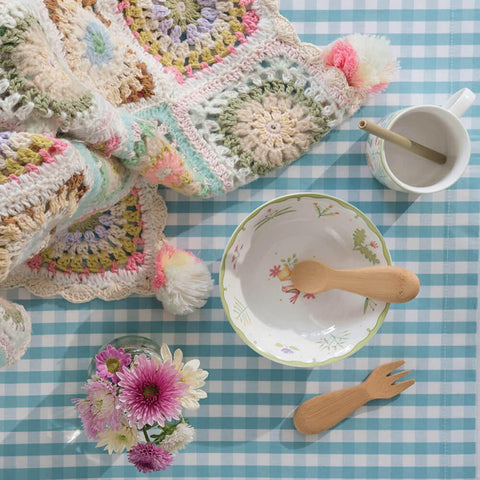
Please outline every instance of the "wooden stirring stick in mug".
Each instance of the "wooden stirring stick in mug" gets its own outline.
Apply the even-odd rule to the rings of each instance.
[[[296,430],[306,435],[317,434],[334,426],[347,417],[364,404],[374,399],[386,399],[391,398],[401,393],[415,383],[414,379],[399,383],[394,383],[410,371],[405,371],[390,375],[395,370],[405,362],[401,360],[380,366],[373,370],[365,381],[361,384],[341,390],[319,395],[304,402],[296,409],[293,419]]]
[[[359,128],[394,144],[422,157],[433,161],[439,164],[444,164],[447,160],[446,155],[418,143],[394,132],[364,119],[361,119],[358,125]]]

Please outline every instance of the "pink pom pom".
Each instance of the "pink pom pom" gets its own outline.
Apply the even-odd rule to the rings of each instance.
[[[153,282],[153,286],[156,290],[160,288],[166,284],[167,280],[164,270],[164,261],[172,256],[176,249],[170,245],[166,244],[163,247],[157,255],[155,263],[155,276]]]
[[[358,71],[358,59],[356,51],[346,39],[337,41],[331,48],[324,57],[325,65],[335,67],[343,71],[348,82],[351,86]]]
[[[398,67],[397,61],[392,54],[389,41],[384,37],[358,34],[354,34],[347,37],[337,40],[323,50],[322,55],[325,65],[339,69],[343,72],[349,85],[365,93],[378,93],[384,90],[393,77]]]

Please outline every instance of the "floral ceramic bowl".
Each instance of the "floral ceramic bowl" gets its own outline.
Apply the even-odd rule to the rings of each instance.
[[[223,255],[220,276],[220,286],[222,302],[230,323],[243,340],[258,353],[276,362],[299,367],[311,367],[328,364],[351,355],[367,343],[381,326],[389,307],[389,303],[384,303],[339,290],[333,290],[314,295],[301,293],[293,287],[290,277],[291,268],[299,261],[314,259],[339,269],[391,264],[390,254],[381,233],[364,214],[350,204],[331,196],[311,193],[301,193],[277,198],[257,208],[241,223],[232,236]]]

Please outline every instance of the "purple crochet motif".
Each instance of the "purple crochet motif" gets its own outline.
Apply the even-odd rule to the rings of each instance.
[[[153,0],[150,5],[141,6],[142,2],[137,2],[135,9],[128,8],[129,2],[120,2],[119,7],[123,14],[126,22],[143,48],[170,71],[176,70],[175,78],[180,83],[189,78],[195,78],[194,71],[208,69],[211,65],[223,62],[224,57],[237,54],[237,50],[256,30],[260,17],[252,0],[236,0],[221,2],[214,0]],[[138,25],[144,25],[141,29],[146,35],[140,33]]]
[[[7,144],[11,135],[12,135],[12,132],[4,131],[6,132],[0,132],[0,145],[3,144]]]

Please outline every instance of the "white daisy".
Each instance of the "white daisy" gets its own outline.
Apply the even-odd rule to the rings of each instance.
[[[98,434],[99,441],[96,446],[99,447],[105,446],[105,450],[107,450],[109,454],[116,453],[121,453],[124,449],[129,450],[140,442],[139,433],[136,427],[132,427],[126,424],[122,424],[122,426],[116,430],[106,429]]]
[[[200,368],[200,361],[196,359],[191,360],[184,364],[183,361],[183,352],[179,349],[175,350],[173,358],[169,348],[165,343],[161,347],[161,354],[163,362],[169,362],[173,364],[181,374],[181,381],[187,384],[189,387],[185,396],[180,401],[181,405],[187,409],[199,409],[199,400],[207,397],[206,391],[199,389],[205,385],[205,380],[208,376],[208,372]]]

